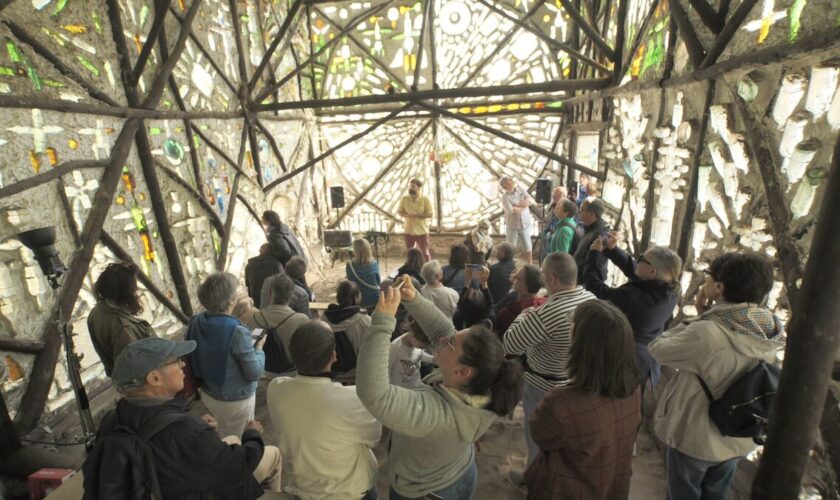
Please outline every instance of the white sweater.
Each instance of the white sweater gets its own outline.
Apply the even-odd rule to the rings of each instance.
[[[375,485],[378,467],[372,448],[378,444],[382,427],[364,407],[356,395],[354,387],[345,387],[325,377],[298,376],[293,378],[281,377],[272,380],[267,389],[267,401],[277,442],[283,458],[283,476],[284,490],[304,500],[314,499],[329,500],[357,500]]]

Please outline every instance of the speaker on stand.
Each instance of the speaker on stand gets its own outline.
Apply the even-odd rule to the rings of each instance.
[[[334,186],[330,188],[330,199],[332,208],[336,210],[336,221],[338,224],[339,218],[339,209],[345,206],[344,190],[343,186]],[[341,228],[337,223],[336,228],[337,229]]]

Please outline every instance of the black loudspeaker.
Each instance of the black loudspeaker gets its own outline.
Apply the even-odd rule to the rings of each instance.
[[[352,245],[352,234],[350,231],[342,230],[325,230],[323,234],[325,247],[348,247]]]
[[[343,186],[335,186],[330,188],[330,194],[331,204],[332,208],[343,208],[345,205],[344,191]]]
[[[538,178],[536,181],[536,194],[535,198],[537,203],[545,205],[551,203],[552,180],[546,178]]]

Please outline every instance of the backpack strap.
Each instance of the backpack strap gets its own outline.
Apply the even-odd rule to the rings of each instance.
[[[188,413],[172,411],[164,411],[155,415],[143,424],[140,429],[136,432],[137,436],[145,442],[148,440],[160,431],[179,420],[186,417]]]
[[[358,274],[352,262],[351,263],[350,261],[349,266],[354,276],[359,282],[360,283],[369,289],[379,291],[381,291],[381,288],[379,286],[375,286],[371,285],[363,280],[361,278]]]
[[[695,374],[702,387],[702,388],[710,402],[714,402],[715,400],[710,390],[707,385],[703,379],[699,374]]]

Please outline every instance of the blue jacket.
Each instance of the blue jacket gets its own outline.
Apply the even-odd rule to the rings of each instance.
[[[187,339],[197,341],[197,348],[191,355],[191,365],[195,374],[201,381],[201,386],[212,398],[222,401],[237,401],[245,399],[255,394],[258,382],[263,372],[265,363],[265,353],[254,348],[249,329],[241,324],[238,319],[225,315],[211,315],[205,312],[193,317],[188,328]]]
[[[584,287],[601,299],[609,300],[626,314],[633,331],[637,362],[643,377],[650,377],[653,385],[657,384],[660,374],[660,366],[648,351],[647,345],[662,333],[671,319],[677,302],[677,297],[672,285],[662,280],[640,280],[635,273],[636,264],[631,256],[616,247],[612,250],[606,249],[602,252],[589,251],[584,269]],[[601,271],[606,265],[607,257],[628,277],[628,282],[616,288],[611,288],[605,284],[606,274]]]
[[[346,265],[346,276],[348,280],[357,284],[362,294],[362,305],[365,307],[375,306],[379,300],[379,296],[381,279],[378,262],[373,261],[370,265],[366,265],[349,262]]]

